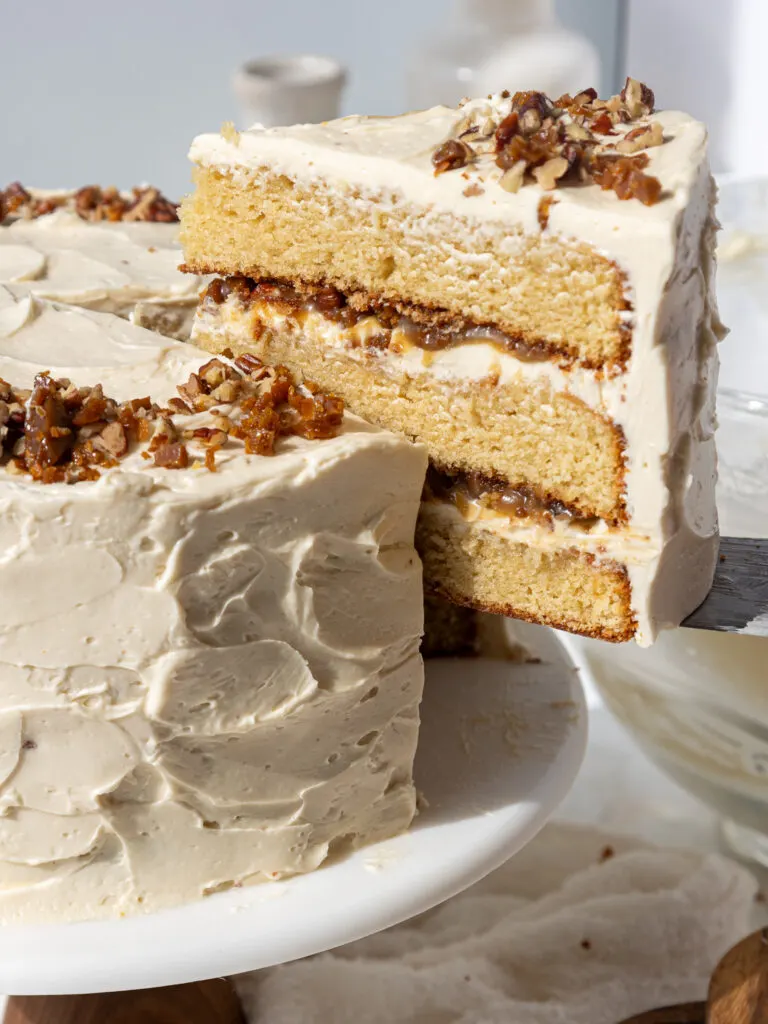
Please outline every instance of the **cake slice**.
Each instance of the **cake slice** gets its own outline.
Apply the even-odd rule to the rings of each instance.
[[[0,605],[0,924],[116,916],[184,902],[225,888],[314,869],[332,852],[389,837],[407,828],[416,809],[412,774],[424,674],[419,649],[423,602],[421,569],[412,541],[427,458],[423,450],[342,411],[341,402],[253,359],[218,359],[105,314],[13,297],[0,286],[0,559],[5,600]]]
[[[176,206],[151,187],[136,188],[129,195],[91,185],[76,191],[27,190],[17,182],[0,191],[0,281],[18,295],[29,294],[124,316],[141,325],[182,340],[187,340],[203,279],[179,273],[178,219]]]
[[[352,411],[428,446],[431,465],[418,530],[427,587],[453,601],[615,641],[651,642],[660,627],[677,624],[703,599],[711,583],[717,550],[713,409],[719,327],[714,300],[714,189],[707,162],[705,128],[684,113],[655,111],[651,90],[630,79],[621,95],[602,102],[592,90],[551,101],[540,93],[505,94],[392,118],[353,117],[316,125],[199,136],[192,145],[196,190],[182,207],[182,242],[188,271],[221,275],[206,290],[193,331],[198,344],[214,352],[226,346],[283,363],[342,395]]]

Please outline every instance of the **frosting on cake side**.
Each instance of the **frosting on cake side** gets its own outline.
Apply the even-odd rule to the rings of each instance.
[[[136,449],[93,481],[43,484],[0,466],[0,561],[5,594],[0,619],[0,921],[16,922],[116,915],[182,902],[229,886],[313,869],[336,842],[364,843],[407,828],[416,806],[411,773],[423,671],[418,649],[422,617],[421,573],[411,541],[425,466],[425,452],[348,415],[338,436],[316,441],[295,437],[280,440],[275,457],[249,456],[232,443],[217,451],[216,468],[162,469]],[[41,369],[124,400],[146,394],[165,403],[208,356],[104,314],[56,306],[0,289],[0,377],[27,388]]]

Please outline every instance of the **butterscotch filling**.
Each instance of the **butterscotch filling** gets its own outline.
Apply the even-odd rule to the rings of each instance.
[[[214,279],[204,294],[204,300],[220,305],[233,296],[244,306],[292,316],[301,324],[308,314],[318,314],[350,332],[367,320],[366,330],[359,333],[356,341],[359,346],[381,351],[388,350],[399,352],[412,346],[433,352],[473,343],[486,343],[523,361],[540,362],[553,358],[552,348],[542,341],[530,341],[507,334],[490,325],[484,325],[439,311],[403,304],[396,305],[378,300],[369,295],[346,295],[331,286],[321,287],[270,280],[257,281],[241,276]]]
[[[446,501],[453,503],[462,515],[466,516],[473,507],[480,511],[484,510],[516,520],[523,520],[552,529],[557,522],[587,532],[600,521],[597,517],[586,517],[564,502],[541,494],[528,484],[511,484],[503,479],[478,473],[453,470],[443,470],[430,463],[425,486],[424,499]]]

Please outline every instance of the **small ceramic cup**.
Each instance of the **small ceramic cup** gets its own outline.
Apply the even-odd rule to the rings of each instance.
[[[243,112],[245,128],[257,122],[266,127],[325,121],[338,116],[341,95],[346,79],[345,69],[334,59],[320,55],[304,54],[300,55],[268,56],[248,62],[240,67],[233,76],[233,89]]]

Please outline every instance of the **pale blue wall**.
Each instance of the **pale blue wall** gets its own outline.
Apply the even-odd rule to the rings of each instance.
[[[186,148],[193,135],[237,116],[228,81],[232,69],[243,60],[265,53],[291,50],[329,53],[350,67],[350,84],[344,102],[345,111],[396,112],[405,104],[403,67],[405,56],[449,8],[449,0],[226,0],[136,0],[119,6],[99,0],[70,0],[66,3],[0,0],[5,28],[0,75],[0,185],[16,178],[41,186],[75,186],[91,180],[123,186],[149,179],[175,196],[187,187]],[[570,24],[579,24],[594,38],[613,67],[618,0],[559,0],[560,15]]]

